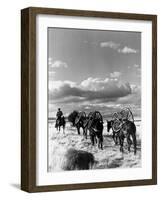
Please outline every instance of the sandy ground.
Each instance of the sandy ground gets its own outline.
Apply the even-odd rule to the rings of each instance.
[[[49,146],[48,151],[48,170],[49,172],[60,171],[62,170],[63,156],[67,150],[67,149],[72,148],[79,150],[82,150],[87,151],[93,154],[97,163],[94,167],[94,169],[120,168],[128,168],[141,167],[141,121],[137,121],[135,122],[137,131],[137,153],[138,154],[134,155],[133,151],[133,147],[132,145],[131,150],[130,154],[127,150],[127,143],[125,139],[124,148],[124,153],[121,153],[119,149],[119,145],[115,145],[111,136],[112,136],[112,132],[108,133],[107,134],[106,123],[104,123],[104,128],[103,135],[104,139],[103,146],[103,150],[99,150],[97,146],[92,146],[90,141],[89,134],[87,140],[83,138],[83,135],[78,135],[76,131],[76,128],[71,126],[69,122],[68,124],[67,122],[65,132],[64,134],[62,129],[59,134],[59,132],[55,129],[55,122],[53,121],[49,121],[49,125],[48,142]]]

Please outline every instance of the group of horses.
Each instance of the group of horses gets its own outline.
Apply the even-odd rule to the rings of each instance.
[[[76,127],[78,133],[80,136],[80,131],[81,127],[83,131],[83,135],[87,140],[87,134],[89,133],[90,138],[92,145],[98,144],[98,149],[103,149],[103,131],[104,125],[103,118],[100,112],[98,111],[93,111],[95,112],[90,112],[87,116],[85,112],[79,112],[74,116],[74,120],[72,122],[74,127]],[[136,132],[136,127],[134,121],[135,120],[131,120],[127,117],[123,118],[122,117],[120,118],[115,116],[115,118],[111,120],[110,121],[106,120],[107,124],[107,132],[109,132],[111,128],[112,130],[112,137],[114,141],[115,145],[120,145],[120,151],[122,152],[124,151],[123,147],[125,138],[126,138],[128,146],[128,151],[130,152],[131,147],[132,143],[134,147],[134,154],[136,154],[137,147]],[[66,122],[64,117],[60,119],[62,120],[57,121],[55,126],[60,132],[60,127],[62,126],[64,132]]]

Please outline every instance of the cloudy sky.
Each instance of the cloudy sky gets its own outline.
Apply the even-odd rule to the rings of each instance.
[[[99,30],[88,30],[53,28],[48,28],[48,62],[49,80],[48,86],[49,98],[49,117],[55,117],[58,106],[61,108],[65,116],[74,110],[80,110],[88,112],[95,110],[99,110],[103,115],[110,116],[112,112],[119,110],[123,107],[130,106],[135,116],[140,116],[141,100],[140,90],[141,88],[141,75],[140,77],[141,69],[141,34],[134,32],[103,31]]]

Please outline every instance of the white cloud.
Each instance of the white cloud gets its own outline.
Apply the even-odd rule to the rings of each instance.
[[[50,68],[68,68],[68,67],[67,63],[64,62],[60,60],[53,61],[53,59],[49,57],[48,59],[48,63]]]
[[[84,40],[83,43],[86,44],[96,46],[99,44],[95,41],[90,41]]]
[[[94,78],[90,77],[88,79],[84,80],[80,83],[80,86],[81,88],[90,90],[95,91],[104,89],[104,84],[108,83],[109,79],[109,78],[102,79],[98,78]]]
[[[132,71],[135,72],[137,77],[140,77],[141,75],[141,68],[139,64],[135,64],[131,66],[128,66],[128,69],[134,70]]]
[[[131,84],[132,93],[137,93],[141,91],[141,87],[137,85],[133,84]]]
[[[135,106],[138,105],[140,106],[141,104],[141,87],[133,84],[130,85],[131,89],[131,94],[127,95],[128,96],[121,97],[119,98],[118,103],[125,104],[129,104],[134,106],[135,104]]]
[[[50,56],[48,59],[48,64],[51,65],[53,60],[52,59]]]
[[[141,94],[141,90],[140,86],[135,85],[131,85],[127,82],[118,81],[111,78],[106,78],[104,79],[90,77],[80,83],[76,83],[68,80],[64,81],[50,81],[49,98],[49,103],[55,106],[53,108],[61,107],[64,113],[69,113],[74,110],[78,110],[85,111],[88,113],[94,110],[98,110],[104,115],[110,115],[120,109],[120,107],[126,107],[130,105],[135,112],[133,113],[140,115]]]
[[[138,53],[138,50],[130,48],[131,47],[125,46],[123,48],[119,47],[122,45],[120,43],[116,43],[112,41],[108,41],[106,42],[102,42],[100,43],[100,47],[104,48],[108,48],[107,47],[115,50],[119,52],[120,53],[127,54],[134,53]]]
[[[68,68],[68,65],[64,62],[58,60],[53,63],[51,65],[52,68]]]
[[[134,53],[138,53],[138,50],[130,48],[131,47],[124,46],[126,47],[121,48],[123,49],[118,49],[119,54],[120,53],[127,54]]]
[[[136,68],[137,68],[141,67],[137,64],[134,64],[135,69]]]
[[[100,47],[108,47],[116,50],[116,48],[117,50],[120,45],[119,43],[116,43],[112,41],[108,41],[106,42],[102,42],[100,43]]]
[[[118,78],[123,74],[120,72],[116,71],[112,73],[110,73],[110,77],[113,78]]]
[[[132,69],[133,68],[137,70],[141,69],[140,68],[140,65],[139,64],[135,64],[131,66],[128,66],[128,69]]]
[[[67,80],[63,81],[49,81],[49,85],[48,86],[50,91],[55,90],[59,90],[59,88],[64,87],[62,86],[68,85],[72,88],[77,86],[78,85],[74,82]]]
[[[90,77],[87,79],[82,81],[81,83],[77,84],[75,82],[67,81],[50,81],[49,86],[50,95],[50,99],[56,102],[74,102],[92,101],[103,102],[115,101],[120,97],[122,97],[127,95],[131,93],[131,89],[130,84],[126,82],[124,83],[120,81],[114,79],[108,78],[103,79],[99,78],[94,78]]]

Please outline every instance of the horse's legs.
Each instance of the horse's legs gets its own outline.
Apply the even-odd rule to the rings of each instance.
[[[117,133],[113,132],[112,138],[113,138],[115,145],[119,144],[118,143],[118,137]]]
[[[93,147],[94,145],[94,136],[91,136],[91,140]]]
[[[83,134],[85,138],[86,140],[87,138],[87,128],[83,128]]]
[[[131,134],[133,140],[134,150],[134,154],[136,154],[137,148],[136,134],[136,132],[133,132],[133,134]]]
[[[95,144],[96,142],[97,144],[97,140],[94,134],[92,137],[93,143],[93,147]]]
[[[129,134],[127,138],[128,148],[129,153],[130,151],[130,149],[132,142],[130,138],[130,136]]]
[[[94,146],[95,140],[95,138],[93,134],[90,134],[90,137],[92,145]]]
[[[97,145],[97,139],[95,135],[94,140],[95,138],[95,142]],[[99,144],[99,143],[98,142],[98,144]]]
[[[118,143],[119,137],[117,133],[115,136],[116,143],[114,144],[118,145],[119,141]]]
[[[87,128],[85,128],[85,137],[87,140]]]
[[[103,143],[101,141],[101,148],[103,151]]]
[[[103,150],[103,138],[104,137],[100,136],[99,141],[99,148]]]
[[[101,148],[103,151],[103,135],[101,135]]]
[[[76,126],[78,134],[79,136],[80,134],[80,127],[78,126]]]
[[[101,146],[101,142],[99,137],[98,139],[98,147],[100,150]]]
[[[122,136],[119,137],[120,143],[120,151],[123,152],[123,149],[124,137]]]
[[[115,132],[113,130],[113,134],[112,137],[115,144],[116,144],[115,139]]]

